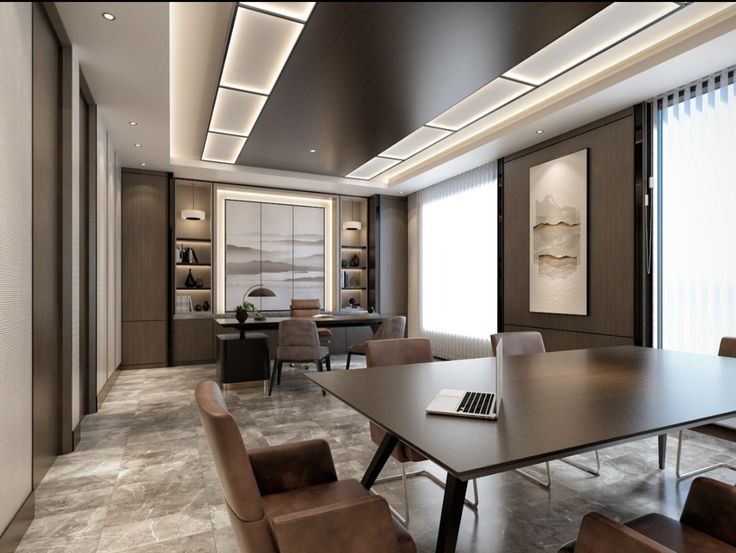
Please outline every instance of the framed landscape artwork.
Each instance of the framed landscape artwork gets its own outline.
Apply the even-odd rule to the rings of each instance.
[[[587,173],[588,149],[579,151],[530,168],[530,312],[578,315],[587,315],[587,271],[587,198],[588,178]]]

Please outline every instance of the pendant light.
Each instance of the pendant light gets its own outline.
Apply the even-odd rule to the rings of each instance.
[[[200,221],[205,220],[205,213],[203,210],[195,209],[194,206],[194,183],[191,184],[192,208],[190,209],[183,209],[181,212],[181,218],[185,220]]]
[[[352,219],[343,223],[343,230],[362,230],[362,223],[355,219],[354,212],[354,201],[351,197],[350,203],[351,201],[351,217]]]

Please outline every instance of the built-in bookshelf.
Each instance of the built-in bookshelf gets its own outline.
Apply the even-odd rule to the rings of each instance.
[[[366,198],[340,196],[340,244],[339,301],[340,309],[351,309],[351,298],[356,309],[364,310],[368,308],[367,302],[368,298],[367,290],[368,282],[368,205]],[[357,230],[352,230],[346,227],[351,220],[360,223],[361,228]]]
[[[174,186],[175,222],[175,240],[173,256],[174,262],[174,316],[193,317],[211,317],[213,307],[212,286],[212,215],[211,211],[212,199],[212,187],[210,183],[177,179]],[[184,219],[182,215],[187,215],[187,209],[201,212],[193,215],[204,214],[204,218],[199,220]]]

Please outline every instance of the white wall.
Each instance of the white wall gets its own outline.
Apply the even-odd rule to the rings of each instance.
[[[0,3],[0,132],[0,265],[0,382],[0,532],[1,534],[31,492],[32,473],[32,279],[32,104],[32,18],[31,3]]]

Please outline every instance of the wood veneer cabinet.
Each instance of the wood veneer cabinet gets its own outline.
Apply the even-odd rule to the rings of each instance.
[[[122,250],[121,272],[122,294],[122,368],[140,368],[154,366],[165,366],[167,362],[168,312],[168,175],[164,173],[124,169],[122,173],[121,210]]]

